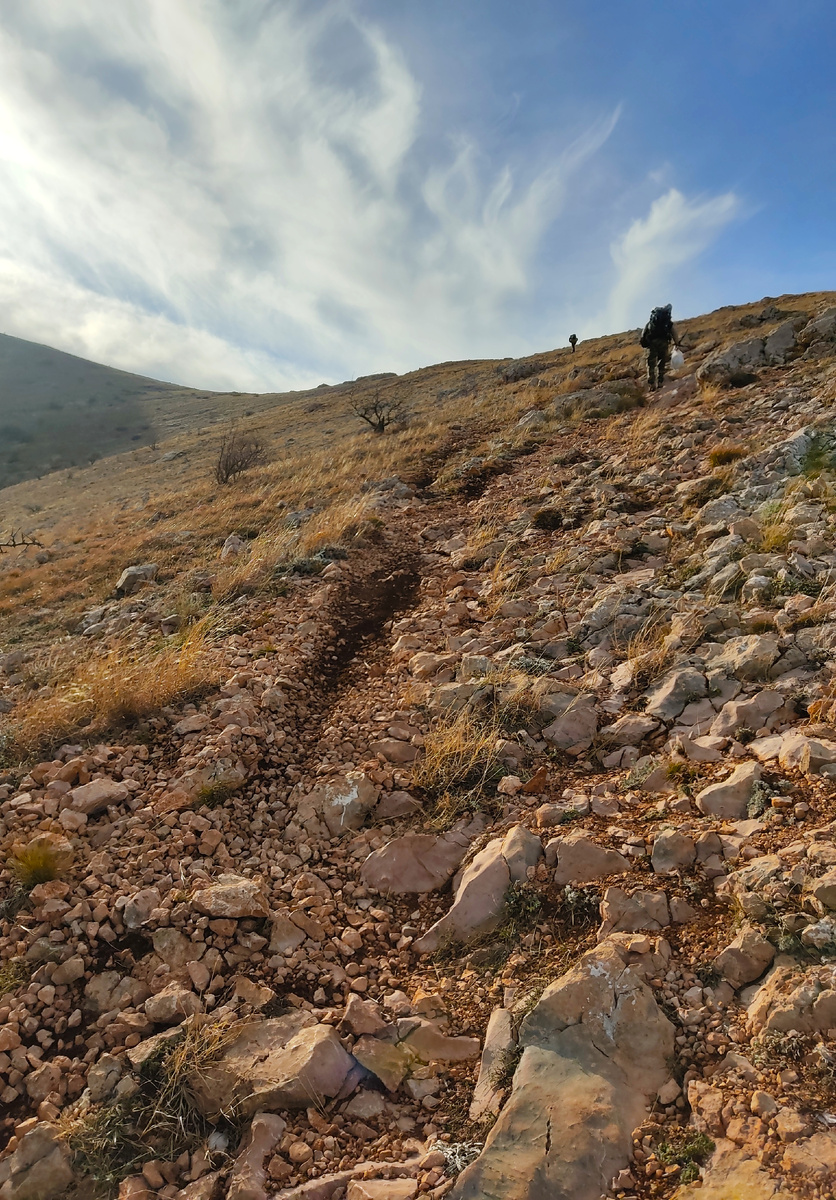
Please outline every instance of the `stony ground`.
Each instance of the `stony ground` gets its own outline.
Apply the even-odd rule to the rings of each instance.
[[[832,1196],[836,1181],[836,515],[836,309],[809,323],[791,315],[770,334],[720,349],[645,405],[616,415],[604,386],[573,395],[539,403],[519,423],[537,437],[497,473],[461,464],[459,488],[390,479],[378,488],[376,541],[289,579],[284,597],[242,596],[222,645],[224,685],[102,745],[70,744],[0,781],[5,896],[0,927],[0,1100],[3,1106],[2,1200],[90,1193],[138,1198],[353,1200],[406,1197],[590,1197]],[[22,685],[25,651],[1,659],[9,705]],[[121,606],[141,609],[157,585],[137,576]]]

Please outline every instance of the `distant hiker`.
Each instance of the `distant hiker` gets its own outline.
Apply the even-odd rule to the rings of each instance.
[[[572,353],[576,352],[575,351],[576,345],[578,341],[577,335],[573,333],[569,338],[569,342],[572,349]]]
[[[672,322],[672,306],[669,304],[663,307],[657,307],[652,310],[648,321],[642,332],[640,343],[647,352],[647,381],[651,391],[661,387],[664,381],[665,372],[670,361],[671,343],[679,347],[680,343]]]

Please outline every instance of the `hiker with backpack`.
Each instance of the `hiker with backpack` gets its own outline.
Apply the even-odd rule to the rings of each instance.
[[[649,389],[654,390],[661,387],[664,381],[665,372],[670,361],[671,342],[679,349],[680,343],[672,322],[672,304],[653,309],[641,335],[640,344],[647,352],[647,378]]]
[[[569,340],[570,346],[571,344],[572,353],[574,353],[578,340],[577,335],[573,333],[570,335]]]

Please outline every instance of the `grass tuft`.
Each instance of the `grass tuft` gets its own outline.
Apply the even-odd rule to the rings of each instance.
[[[10,865],[20,887],[28,893],[36,886],[58,878],[60,874],[60,860],[54,848],[46,842],[38,841],[18,851],[10,860]]]
[[[0,965],[0,998],[17,990],[29,981],[30,973],[28,964],[22,959],[10,959]]]
[[[64,1111],[59,1127],[70,1151],[75,1171],[101,1188],[114,1189],[122,1179],[139,1171],[143,1163],[153,1159],[174,1162],[184,1151],[197,1149],[214,1127],[197,1108],[190,1083],[192,1077],[213,1063],[240,1032],[240,1024],[204,1023],[191,1018],[181,1026],[182,1035],[163,1045],[158,1053],[145,1062],[139,1072],[139,1090],[128,1099],[88,1106],[80,1102]],[[222,1123],[233,1136],[237,1134],[235,1110],[223,1112]]]
[[[749,452],[747,448],[739,444],[726,442],[713,447],[708,454],[708,460],[711,467],[715,468],[727,465],[746,457]]]

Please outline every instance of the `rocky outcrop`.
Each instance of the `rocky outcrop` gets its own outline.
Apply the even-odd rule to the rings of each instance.
[[[519,1038],[523,1051],[510,1096],[476,1161],[462,1173],[451,1195],[457,1200],[596,1200],[630,1159],[632,1130],[645,1116],[645,1105],[669,1076],[666,1061],[673,1048],[674,1031],[638,974],[627,966],[616,947],[605,943],[592,951],[547,990],[523,1024]]]

